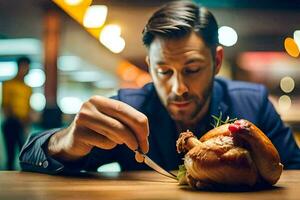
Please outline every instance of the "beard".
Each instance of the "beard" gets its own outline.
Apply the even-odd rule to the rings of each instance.
[[[185,93],[181,96],[175,95],[177,94],[172,93],[167,100],[167,109],[172,119],[180,123],[188,124],[195,120],[195,119],[203,110],[205,106],[208,102],[211,96],[213,85],[213,79],[214,81],[213,77],[210,82],[204,90],[202,96],[199,97],[199,96],[188,93]],[[173,102],[191,102],[192,105],[191,105],[189,109],[175,109],[171,106],[169,105]]]

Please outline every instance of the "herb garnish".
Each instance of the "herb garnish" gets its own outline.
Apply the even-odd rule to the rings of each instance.
[[[214,120],[214,121],[213,125],[211,122],[211,125],[215,128],[220,126],[224,124],[231,123],[237,120],[237,118],[231,119],[230,119],[228,115],[225,121],[222,120],[222,112],[220,112],[219,117],[215,116],[216,115],[211,115]]]

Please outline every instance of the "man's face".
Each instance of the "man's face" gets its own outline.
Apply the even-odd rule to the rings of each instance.
[[[222,49],[217,51],[216,58],[213,58],[211,51],[205,44],[202,38],[195,33],[193,32],[186,37],[179,39],[171,39],[169,40],[157,38],[152,42],[149,48],[149,55],[147,58],[147,62],[149,66],[149,70],[153,80],[156,89],[161,101],[166,108],[173,119],[180,122],[187,123],[192,121],[203,111],[204,107],[208,108],[213,82],[214,75],[218,72],[220,67],[223,53]]]

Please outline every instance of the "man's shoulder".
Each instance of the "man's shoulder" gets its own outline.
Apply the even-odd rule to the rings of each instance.
[[[222,89],[222,91],[227,93],[227,95],[236,95],[240,94],[245,95],[247,94],[252,95],[261,95],[266,93],[266,88],[262,84],[252,83],[241,81],[236,81],[230,80],[223,78],[218,77],[215,80],[217,87],[223,88]]]
[[[268,101],[268,93],[265,87],[260,84],[250,83],[239,81],[234,81],[223,79],[217,78],[215,84],[215,91],[214,89],[215,98],[220,99],[216,101],[216,102],[227,106],[222,106],[227,108],[229,115],[234,117],[247,119],[255,123],[259,123],[258,113],[260,113],[263,108],[267,105]]]

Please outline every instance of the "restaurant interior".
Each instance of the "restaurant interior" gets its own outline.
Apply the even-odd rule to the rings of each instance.
[[[168,0],[151,0],[146,1],[132,0],[10,0],[0,2],[0,93],[4,81],[10,80],[16,76],[17,71],[16,58],[26,55],[31,61],[29,74],[25,77],[25,83],[32,88],[33,92],[30,98],[30,123],[26,131],[26,136],[44,130],[68,125],[72,120],[84,102],[94,95],[99,95],[107,97],[113,96],[121,88],[139,88],[151,81],[145,60],[147,53],[141,39],[143,27],[153,12]],[[217,19],[219,27],[219,42],[224,48],[225,54],[221,72],[217,75],[230,79],[262,84],[268,88],[269,98],[285,123],[292,128],[295,137],[300,146],[300,2],[289,0],[282,1],[260,0],[246,1],[222,0],[194,0],[210,9]],[[5,170],[6,152],[2,134],[0,134],[0,170]],[[116,164],[102,167],[99,171],[112,170],[120,170]],[[15,168],[20,169],[17,159],[18,149],[15,159]],[[1,109],[0,120],[3,121],[3,113]]]

